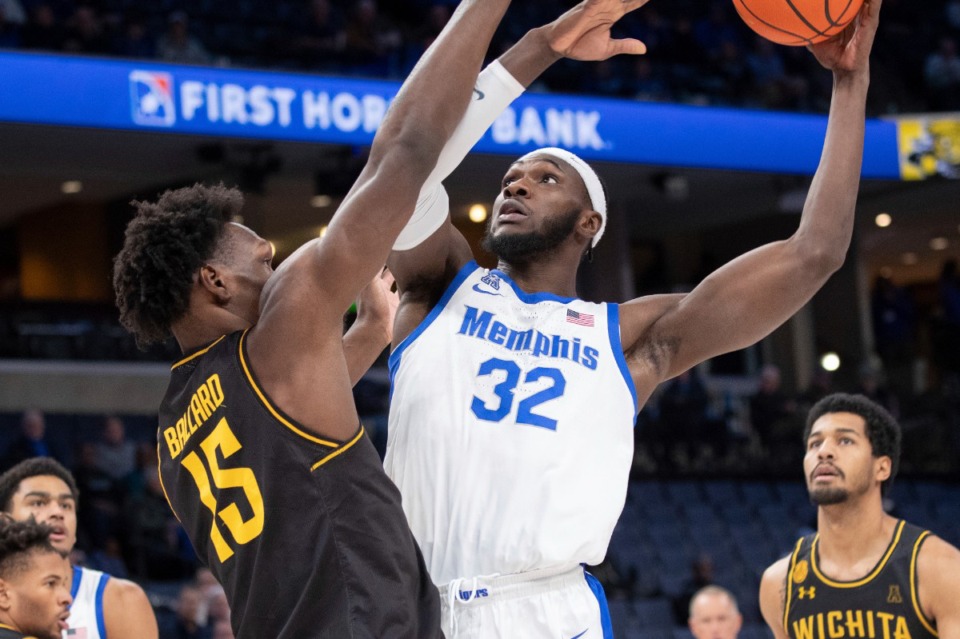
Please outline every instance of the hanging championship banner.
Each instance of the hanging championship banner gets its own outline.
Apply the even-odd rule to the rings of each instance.
[[[935,178],[960,179],[960,119],[904,119],[898,121],[898,145],[899,149],[901,180],[921,180]]]

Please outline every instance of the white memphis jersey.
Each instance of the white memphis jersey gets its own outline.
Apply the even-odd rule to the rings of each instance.
[[[441,586],[455,579],[601,563],[624,504],[633,451],[636,396],[620,344],[618,306],[544,294],[525,294],[503,271],[488,271],[471,262],[460,271],[435,308],[390,357],[392,388],[385,470],[402,492],[403,507],[434,582]]]
[[[85,568],[74,566],[71,593],[73,600],[70,607],[67,621],[68,629],[63,631],[62,635],[63,639],[106,639],[103,610],[103,593],[110,576],[101,572]]]

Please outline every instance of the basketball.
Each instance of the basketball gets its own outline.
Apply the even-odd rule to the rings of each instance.
[[[763,37],[776,43],[791,46],[803,46],[824,41],[840,33],[857,16],[864,0],[734,0],[734,4],[741,17],[750,28]]]

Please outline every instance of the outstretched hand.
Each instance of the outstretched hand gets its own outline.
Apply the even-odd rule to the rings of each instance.
[[[585,61],[601,61],[620,54],[640,55],[646,53],[647,49],[645,44],[639,40],[630,38],[618,39],[611,38],[611,27],[624,15],[646,4],[650,0],[583,0],[580,4],[569,10],[547,26],[547,39],[551,48],[555,53],[570,59]]]
[[[808,46],[808,48],[824,67],[837,73],[849,73],[867,70],[870,52],[872,48],[879,21],[879,16],[882,0],[865,0],[859,14],[843,32],[826,41]]]

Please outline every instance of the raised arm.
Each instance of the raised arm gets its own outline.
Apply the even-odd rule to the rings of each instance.
[[[479,76],[474,97],[463,119],[443,151],[436,168],[426,183],[414,215],[414,222],[423,219],[418,233],[404,233],[388,262],[397,279],[402,298],[394,342],[402,340],[423,317],[461,266],[472,258],[470,247],[449,219],[447,198],[440,183],[457,167],[469,151],[505,108],[534,80],[561,57],[585,61],[600,61],[619,54],[641,54],[646,52],[645,44],[635,39],[613,39],[609,30],[623,15],[644,5],[650,0],[585,0],[549,24],[533,29]]]
[[[260,315],[246,342],[253,375],[273,403],[290,418],[324,440],[350,440],[359,423],[351,394],[351,376],[342,341],[342,316],[359,292],[382,268],[391,247],[412,212],[423,183],[433,169],[441,149],[463,115],[490,39],[510,0],[463,0],[451,20],[411,73],[391,105],[375,137],[367,165],[331,221],[325,237],[305,245],[283,262],[267,282],[260,297]]]
[[[642,298],[624,305],[622,312],[622,340],[639,394],[648,393],[659,383],[711,357],[748,346],[762,339],[799,310],[843,263],[851,239],[863,152],[866,96],[869,83],[869,55],[877,29],[881,0],[867,0],[855,24],[838,37],[810,48],[820,62],[834,73],[833,93],[822,157],[806,200],[798,230],[790,239],[765,245],[738,258],[713,273],[689,294],[651,302],[659,307],[654,310]]]
[[[390,343],[392,338],[393,323],[399,299],[397,293],[390,291],[395,280],[389,270],[385,270],[373,279],[361,292],[357,300],[357,318],[342,339],[344,355],[351,384],[356,385]]]

